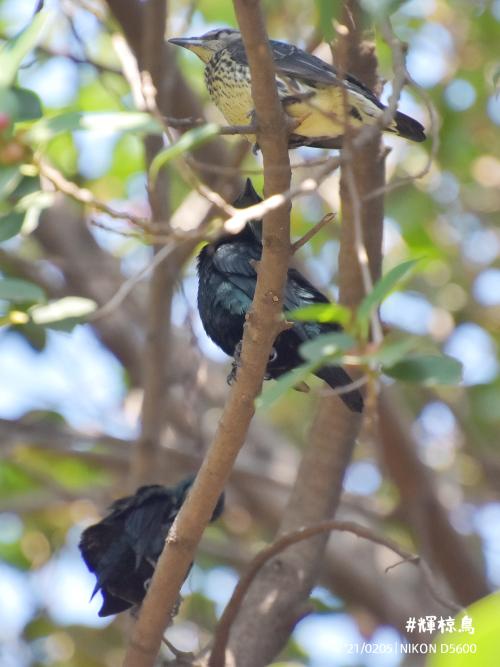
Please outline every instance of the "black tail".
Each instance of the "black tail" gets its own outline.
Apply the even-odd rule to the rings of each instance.
[[[351,384],[353,380],[351,378],[343,368],[335,366],[325,366],[317,371],[315,374],[323,380],[333,389],[336,389]],[[361,393],[357,390],[353,390],[345,393],[339,394],[339,397],[351,411],[360,413],[363,411],[364,403]]]
[[[397,134],[402,137],[418,142],[423,142],[426,138],[424,128],[421,123],[403,113],[398,111],[395,116],[396,130]]]

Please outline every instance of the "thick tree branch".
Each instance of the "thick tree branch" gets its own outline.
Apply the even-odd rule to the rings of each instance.
[[[439,499],[431,471],[424,466],[417,454],[415,444],[412,440],[409,422],[405,417],[403,406],[399,404],[394,392],[382,391],[380,399],[380,446],[386,468],[397,486],[400,494],[405,516],[412,527],[422,551],[433,567],[438,568],[459,601],[466,605],[488,594],[490,590],[478,558],[474,560],[470,547],[459,533],[451,525],[445,509]]]
[[[125,667],[152,667],[160,645],[162,634],[176,602],[179,590],[194,556],[195,549],[207,524],[245,438],[254,410],[254,400],[260,391],[270,351],[279,327],[282,308],[282,294],[289,259],[289,214],[286,206],[271,212],[264,217],[263,234],[263,253],[259,271],[254,302],[244,334],[241,356],[242,365],[236,382],[231,390],[215,437],[191,491],[167,539],[167,546],[160,558],[134,630],[124,663]],[[287,138],[285,122],[275,87],[273,65],[263,20],[258,3],[240,0],[236,4],[236,10],[247,52],[252,75],[252,87],[259,129],[258,138],[264,156],[265,190],[269,196],[289,188],[290,169],[266,171],[268,167],[288,164]]]
[[[313,539],[297,544],[265,566],[254,581],[231,633],[229,649],[239,667],[254,667],[268,664],[282,648],[294,626],[303,614],[306,601],[321,569],[321,563],[328,536],[320,535]],[[290,498],[279,528],[280,534],[318,522],[331,515],[339,500],[346,461],[346,452],[350,453],[359,428],[359,418],[346,410],[337,398],[329,397],[322,400],[310,434],[308,446],[304,453]],[[263,599],[269,600],[264,609],[262,603]],[[255,644],[255,637],[259,637],[259,643]]]
[[[147,309],[146,340],[143,357],[144,379],[144,390],[141,420],[141,431],[132,463],[132,475],[134,487],[156,479],[158,468],[159,444],[161,429],[167,418],[168,390],[167,372],[171,348],[171,329],[170,314],[175,282],[175,272],[181,267],[172,253],[167,259],[156,264],[150,278]],[[144,14],[141,50],[142,68],[163,85],[157,91],[157,105],[168,111],[170,95],[171,77],[165,75],[163,70],[168,71],[167,51],[164,40],[164,32],[166,24],[166,3],[162,0],[148,0],[144,4]],[[155,184],[148,182],[148,194],[152,217],[156,223],[162,223],[164,234],[169,230],[166,222],[169,217],[169,176],[167,170],[162,170]],[[148,170],[153,158],[163,146],[162,138],[155,136],[148,136],[145,141],[146,151],[146,166]],[[162,252],[162,246],[154,245],[154,254]]]
[[[297,621],[303,616],[307,598],[318,576],[327,540],[327,535],[320,535],[315,538],[294,546],[265,566],[253,583],[231,632],[228,651],[239,667],[253,667],[268,664],[283,646]],[[322,400],[311,432],[309,446],[304,454],[293,490],[280,527],[281,533],[328,518],[334,514],[339,504],[343,479],[360,426],[360,419],[340,407],[338,400],[328,396]],[[342,193],[343,213],[341,243],[341,299],[353,306],[360,302],[365,294],[364,284],[353,275],[356,270],[355,222],[368,226],[368,216],[366,211],[362,220],[354,220],[353,201],[344,187]],[[361,162],[366,165],[365,171],[354,174],[361,194],[383,183],[384,174],[379,157],[380,134],[374,127],[347,142],[339,163],[346,169],[356,169],[356,163]],[[349,59],[345,56],[341,62],[344,71],[354,71],[362,79],[376,80],[375,59],[357,68],[353,58],[359,59],[359,35],[353,23],[348,39],[352,53]],[[371,255],[375,278],[380,270],[381,254],[382,205],[379,201],[379,209],[370,223],[378,230],[365,251]],[[355,203],[359,218],[361,203],[359,198]],[[324,165],[323,173],[334,164]],[[350,6],[349,15],[358,7]],[[262,604],[263,598],[268,601],[264,608]],[[309,185],[306,181],[297,188]],[[259,637],[259,643],[255,645],[255,637]],[[367,83],[373,87],[373,80]]]

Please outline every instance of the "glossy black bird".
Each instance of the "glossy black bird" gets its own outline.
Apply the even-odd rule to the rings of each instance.
[[[237,355],[245,321],[245,316],[251,305],[256,285],[257,275],[253,264],[261,259],[262,248],[261,237],[261,221],[250,221],[240,233],[223,235],[214,242],[204,246],[198,256],[198,310],[207,335],[229,356]],[[304,362],[298,350],[301,344],[322,334],[342,330],[339,324],[309,322],[295,322],[292,327],[279,334],[274,343],[273,352],[267,367],[268,378],[276,378]],[[284,311],[290,311],[317,303],[329,303],[328,299],[320,292],[297,270],[289,268],[284,293]],[[316,375],[335,388],[348,385],[353,381],[343,368],[335,366],[326,366],[316,371]],[[234,202],[234,207],[245,208],[261,201],[248,178],[244,193]],[[339,396],[351,411],[362,412],[363,400],[359,391],[354,390]]]
[[[293,45],[281,41],[269,40],[276,73],[277,91],[286,113],[295,124],[289,139],[289,148],[306,145],[321,148],[340,148],[347,120],[354,128],[375,124],[386,108],[370,89],[350,74],[341,77],[333,66]],[[210,31],[199,37],[175,38],[168,40],[193,52],[205,63],[205,83],[213,101],[231,125],[249,125],[254,108],[251,92],[251,80],[247,57],[239,31],[232,29],[224,28]],[[419,122],[398,110],[385,130],[419,143],[425,139],[424,128]],[[254,144],[256,136],[248,136],[249,140]]]
[[[98,523],[83,530],[79,546],[83,558],[89,570],[96,575],[97,581],[91,598],[100,590],[104,601],[98,615],[102,617],[118,613],[141,604],[145,596],[147,588],[164,545],[167,534],[179,511],[195,478],[190,476],[174,487],[155,485],[142,486],[132,495],[118,499],[110,506],[108,515]],[[210,521],[215,520],[222,514],[225,496],[221,495]]]

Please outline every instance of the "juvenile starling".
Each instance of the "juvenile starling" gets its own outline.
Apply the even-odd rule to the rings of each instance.
[[[242,337],[246,314],[253,300],[257,278],[254,266],[262,257],[262,221],[249,221],[240,233],[224,235],[202,249],[198,257],[198,310],[207,335],[229,356],[237,355]],[[274,342],[273,351],[267,366],[267,378],[276,378],[303,363],[299,350],[300,344],[321,334],[341,331],[340,325],[312,322],[294,322],[292,327],[280,333]],[[297,270],[289,268],[284,293],[284,311],[290,311],[316,303],[329,303],[328,299],[320,292]],[[346,371],[339,366],[325,366],[314,373],[333,388],[345,386],[353,382]],[[244,193],[232,204],[238,208],[245,208],[261,201],[248,178]],[[351,411],[362,412],[363,400],[359,391],[353,390],[339,396]]]
[[[386,108],[365,85],[349,74],[340,77],[336,69],[320,59],[291,44],[269,40],[276,72],[277,91],[286,112],[293,122],[294,128],[289,139],[289,147],[310,146],[321,148],[340,148],[347,120],[355,128],[374,124]],[[200,37],[174,38],[170,42],[193,51],[205,64],[205,83],[213,101],[231,125],[249,125],[253,116],[250,71],[240,31],[225,28],[210,31]],[[398,111],[394,119],[385,130],[419,143],[425,139],[424,128],[418,121]],[[246,137],[254,143],[256,137]]]
[[[118,499],[110,506],[108,515],[98,523],[83,530],[79,546],[83,558],[89,570],[96,575],[97,581],[91,598],[101,589],[103,603],[98,615],[102,617],[118,613],[142,603],[169,530],[178,514],[192,484],[195,478],[190,476],[174,487],[155,485],[142,486],[132,495]],[[214,521],[221,515],[224,505],[224,495],[219,500],[210,521]]]

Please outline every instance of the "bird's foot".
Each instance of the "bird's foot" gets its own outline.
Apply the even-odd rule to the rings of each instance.
[[[235,348],[234,353],[231,370],[227,377],[227,383],[230,387],[236,379],[238,370],[241,365],[241,360],[240,358],[242,346],[242,341],[239,341]]]
[[[277,351],[273,346],[269,355],[268,361],[268,365],[272,363],[277,359],[278,355]],[[273,377],[269,371],[268,370],[264,376],[264,380],[267,381],[271,379]]]

